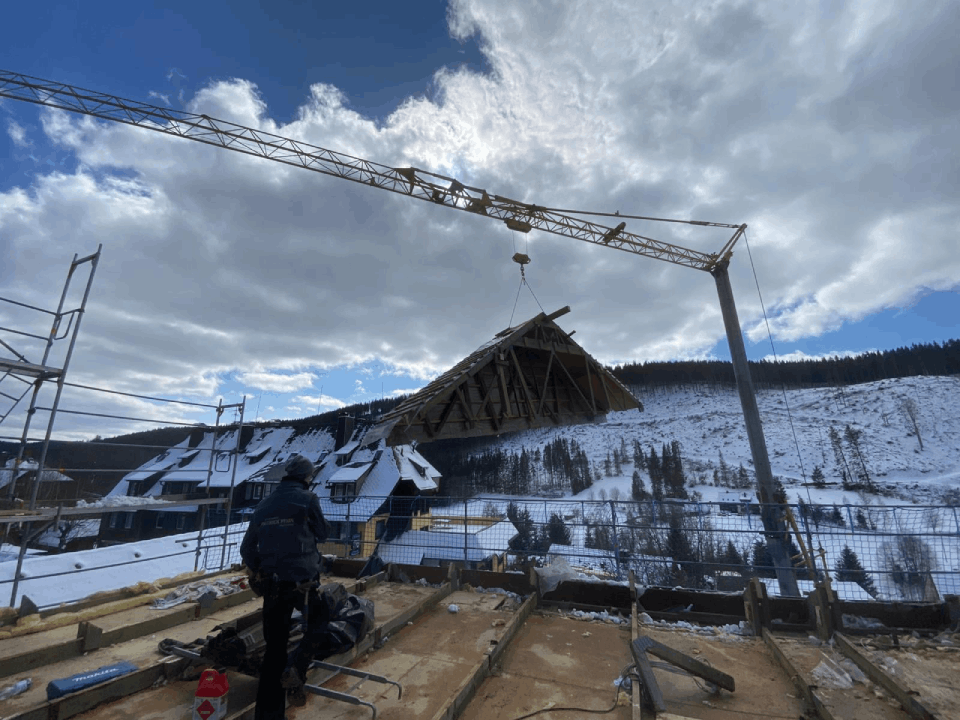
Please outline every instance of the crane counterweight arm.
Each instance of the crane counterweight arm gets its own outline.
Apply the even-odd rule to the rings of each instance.
[[[511,229],[524,232],[535,229],[710,272],[727,255],[745,227],[689,221],[693,224],[739,228],[720,254],[706,254],[627,231],[625,221],[611,228],[556,211],[487,193],[484,189],[467,186],[455,179],[415,168],[395,168],[209,116],[155,106],[73,86],[0,70],[0,96],[135,126],[207,144],[368,185],[433,203],[501,220]]]

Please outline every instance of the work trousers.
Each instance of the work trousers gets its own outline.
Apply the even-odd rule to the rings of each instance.
[[[288,646],[290,636],[292,615],[295,609],[304,612],[307,593],[293,584],[279,583],[264,595],[263,614],[263,628],[265,648],[260,674],[255,713],[255,720],[283,720],[286,700],[285,691],[281,684],[281,677],[288,664]],[[289,663],[295,667],[303,678],[322,639],[323,632],[329,619],[326,606],[320,601],[315,588],[309,591],[309,602],[306,607],[307,626],[303,628],[303,638],[291,656]]]

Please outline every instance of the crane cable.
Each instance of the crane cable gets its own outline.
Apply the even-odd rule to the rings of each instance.
[[[761,292],[758,279],[747,236],[746,230],[744,230],[743,235],[756,285],[764,319],[775,362],[777,363],[777,373],[780,381],[784,402],[796,449],[802,478],[805,483],[806,479],[804,466],[795,427],[792,419],[792,415],[779,362]]]

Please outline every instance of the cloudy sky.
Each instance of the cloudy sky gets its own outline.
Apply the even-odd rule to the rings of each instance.
[[[3,69],[237,122],[396,167],[416,165],[501,195],[550,207],[749,224],[747,236],[778,354],[810,356],[888,348],[960,337],[960,193],[959,5],[955,2],[530,2],[457,0],[451,2],[323,4],[231,2],[95,3],[75,1],[39,9],[20,4],[0,27]],[[499,223],[321,175],[133,128],[0,98],[0,295],[53,309],[72,255],[104,249],[69,372],[71,381],[125,392],[206,402],[247,400],[246,417],[295,417],[417,388],[516,320],[571,305],[560,324],[604,363],[727,356],[714,282],[708,274],[547,234],[518,235]],[[67,388],[63,409],[211,423],[212,413]],[[731,263],[732,282],[752,359],[772,354],[746,244],[741,241]],[[718,251],[731,232],[632,220],[627,229],[703,251]],[[55,435],[69,439],[145,428],[144,424],[62,414]],[[45,334],[49,319],[4,303],[0,326]],[[1,333],[0,337],[36,362],[41,353],[29,338]],[[24,417],[15,412],[0,426],[0,434],[19,436]],[[532,257],[520,296],[515,250]]]

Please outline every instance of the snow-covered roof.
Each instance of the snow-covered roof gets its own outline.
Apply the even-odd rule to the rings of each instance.
[[[420,491],[433,491],[438,489],[441,475],[426,459],[411,446],[397,446],[392,448],[395,459],[399,467],[400,479],[411,481]]]
[[[54,469],[45,468],[42,474],[42,482],[73,482],[72,478]],[[37,461],[28,458],[22,460],[17,472],[17,479],[22,478],[28,474],[37,470],[40,464]],[[0,488],[6,487],[10,483],[13,476],[13,467],[15,463],[15,459],[9,459],[4,469],[0,469]]]
[[[461,527],[461,532],[408,531],[389,542],[382,542],[379,549],[380,558],[386,563],[421,564],[424,559],[435,560],[464,560],[465,536]],[[495,552],[482,547],[477,539],[478,533],[466,533],[466,553],[468,561],[475,562],[487,559]]]
[[[373,462],[354,462],[338,469],[327,481],[328,484],[357,482],[373,467]]]
[[[209,487],[224,488],[250,481],[263,481],[276,466],[282,467],[293,454],[301,454],[309,459],[318,461],[333,448],[334,438],[324,429],[298,434],[290,427],[256,429],[247,446],[254,449],[241,454],[234,474],[234,451],[237,443],[237,430],[228,430],[219,435],[214,449],[212,432],[205,433],[199,443],[190,448],[188,438],[125,476],[110,492],[111,496],[128,494],[129,482],[159,477],[159,481],[143,491],[150,495],[160,495],[164,482],[194,482],[206,488],[209,471]],[[216,453],[211,469],[210,460],[211,449]]]
[[[342,457],[344,456],[348,456],[356,449],[359,444],[360,440],[353,440],[348,442],[340,448],[333,451],[333,455]]]

